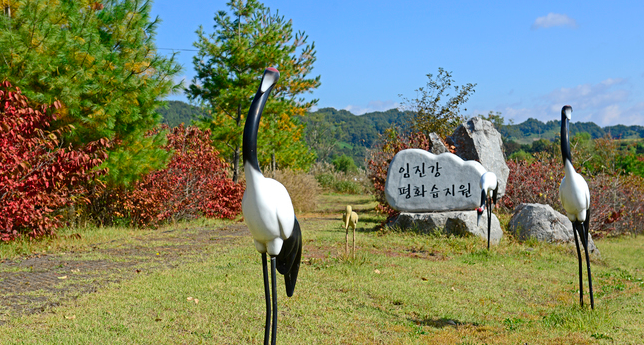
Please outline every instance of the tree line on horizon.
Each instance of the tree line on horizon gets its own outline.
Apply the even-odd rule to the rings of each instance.
[[[316,152],[318,161],[329,162],[344,155],[352,158],[358,167],[364,167],[367,152],[384,132],[393,126],[402,131],[409,130],[409,119],[414,115],[410,112],[394,108],[386,111],[376,111],[357,116],[346,110],[328,107],[309,112],[298,120],[305,124],[304,137],[310,148]],[[560,130],[560,120],[542,121],[530,118],[521,123],[516,124],[494,123],[503,138],[507,157],[521,150],[527,153],[543,152],[548,144],[556,141]],[[614,139],[644,139],[644,126],[634,125],[616,125],[601,127],[593,122],[573,122],[569,124],[572,137],[580,133],[588,133],[588,139],[600,139],[608,136]],[[187,125],[200,115],[201,109],[181,101],[168,101],[168,108],[159,108],[158,112],[163,116],[162,122],[172,127],[183,123]]]

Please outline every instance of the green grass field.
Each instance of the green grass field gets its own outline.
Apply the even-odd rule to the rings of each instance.
[[[299,215],[304,237],[304,255],[294,296],[287,299],[281,275],[278,284],[278,344],[644,344],[644,236],[596,240],[602,256],[592,260],[596,310],[579,306],[577,279],[577,259],[571,247],[530,242],[519,243],[506,233],[499,245],[487,251],[484,239],[437,236],[376,229],[384,219],[373,212],[374,201],[364,196],[325,195],[317,213]],[[198,238],[199,250],[187,251],[169,265],[135,274],[127,274],[91,293],[84,293],[38,313],[20,314],[5,306],[0,316],[0,344],[261,344],[263,340],[264,301],[260,255],[255,250],[249,233],[224,237],[222,227],[242,225],[232,222],[200,222],[171,226],[155,230],[105,229],[82,232],[81,239],[70,236],[36,243],[28,242],[0,246],[0,254],[7,262],[25,259],[25,254],[46,251],[52,255],[71,255],[77,260],[116,260],[105,254],[96,254],[96,246],[127,250],[135,248],[132,258],[152,256],[146,265],[153,265],[153,258],[171,254],[171,248],[184,248],[183,238],[195,233],[194,228],[206,228],[208,233]],[[344,230],[341,226],[341,212],[349,202],[359,214],[356,259],[344,255]],[[66,230],[68,235],[78,230]]]

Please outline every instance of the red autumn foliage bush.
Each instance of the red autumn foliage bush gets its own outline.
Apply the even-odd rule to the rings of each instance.
[[[385,196],[385,186],[389,165],[394,156],[401,150],[412,148],[417,148],[427,150],[431,150],[429,138],[425,134],[416,132],[405,135],[397,133],[392,130],[388,130],[381,138],[377,147],[369,152],[369,157],[367,165],[368,175],[373,184],[375,191],[375,196],[378,203],[375,210],[387,214],[389,218],[396,216],[399,212],[391,208],[387,202]]]
[[[500,205],[508,212],[512,212],[516,206],[522,203],[532,203],[547,204],[551,206],[556,210],[560,212],[565,213],[559,200],[559,185],[564,175],[564,171],[561,159],[554,158],[544,154],[539,154],[531,164],[527,161],[517,160],[508,160],[506,163],[510,171],[506,184],[506,189],[505,194],[501,199]]]
[[[117,194],[122,210],[132,223],[141,226],[153,226],[170,219],[176,220],[193,219],[202,216],[213,218],[235,218],[241,211],[241,201],[245,187],[235,183],[227,176],[228,166],[210,143],[210,131],[204,131],[192,126],[186,128],[182,125],[170,130],[167,136],[168,140],[165,149],[173,152],[172,159],[166,168],[148,174],[135,184],[133,189],[126,193]],[[168,126],[163,125],[155,134],[160,130],[168,130]]]
[[[55,120],[54,113],[60,106],[59,101],[51,105],[32,106],[20,89],[5,81],[0,86],[0,239],[6,242],[24,234],[34,237],[54,234],[56,229],[61,223],[57,210],[69,205],[86,201],[87,186],[105,171],[96,169],[107,157],[106,149],[108,142],[105,138],[80,148],[63,147],[61,137],[70,127],[49,131],[51,121]]]
[[[600,237],[610,234],[615,235],[628,232],[639,233],[644,230],[644,179],[634,175],[622,175],[601,173],[593,176],[584,176],[588,184],[591,195],[591,213],[590,230],[593,236]],[[501,199],[500,204],[507,212],[512,212],[519,203],[535,203],[548,204],[561,213],[566,214],[559,200],[559,186],[564,174],[563,164],[560,158],[556,158],[545,155],[538,155],[533,163],[511,160],[507,161],[510,172],[507,182],[506,193]]]

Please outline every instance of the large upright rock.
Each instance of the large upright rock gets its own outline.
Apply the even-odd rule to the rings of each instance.
[[[574,235],[571,221],[564,215],[554,210],[551,206],[542,204],[520,204],[515,208],[513,216],[509,224],[509,229],[518,239],[523,240],[530,238],[535,238],[540,241],[552,243],[563,243],[574,244]],[[589,233],[589,252],[596,255],[600,254]]]
[[[506,159],[503,149],[503,142],[500,134],[494,127],[492,123],[479,117],[475,117],[457,127],[452,136],[447,138],[448,144],[456,146],[456,154],[464,160],[475,160],[481,163],[486,170],[494,172],[498,179],[499,186],[498,190],[499,198],[505,194],[506,182],[509,175],[509,169],[505,161]]]

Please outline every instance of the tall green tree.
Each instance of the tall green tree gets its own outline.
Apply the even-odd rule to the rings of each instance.
[[[416,90],[418,96],[412,99],[404,98],[400,111],[410,111],[414,114],[412,120],[412,130],[427,135],[433,132],[444,138],[452,133],[455,128],[462,123],[465,119],[461,112],[461,108],[468,100],[470,95],[475,92],[475,88],[476,84],[469,83],[461,86],[455,85],[452,76],[452,72],[445,71],[443,68],[439,68],[438,73],[435,78],[432,74],[427,74],[428,81],[425,87],[421,87]],[[466,107],[462,111],[467,111]]]
[[[199,38],[193,45],[200,50],[194,58],[196,75],[186,92],[190,100],[205,107],[209,115],[200,119],[200,126],[211,129],[215,146],[232,162],[233,180],[238,180],[244,121],[265,67],[276,67],[280,72],[280,79],[265,107],[258,137],[258,158],[261,165],[268,166],[274,153],[279,168],[308,168],[315,158],[302,138],[303,125],[294,117],[304,115],[318,100],[306,101],[297,95],[312,91],[320,85],[320,77],[308,77],[316,60],[314,43],[307,44],[308,36],[301,31],[293,35],[292,20],[285,20],[278,12],[274,13],[257,0],[232,0],[227,3],[230,12],[220,11],[214,15],[214,33],[207,35],[201,26],[197,32]]]
[[[27,96],[38,102],[47,104],[58,100],[63,104],[56,126],[72,124],[75,129],[69,139],[79,145],[105,137],[115,141],[105,165],[109,168],[108,180],[117,184],[126,184],[148,171],[162,167],[169,155],[160,147],[165,135],[146,136],[147,131],[157,125],[161,118],[155,109],[162,103],[163,96],[176,89],[172,79],[181,69],[174,60],[157,54],[154,42],[156,28],[159,21],[150,17],[151,1],[137,0],[15,0],[0,18],[0,75],[22,89]]]

